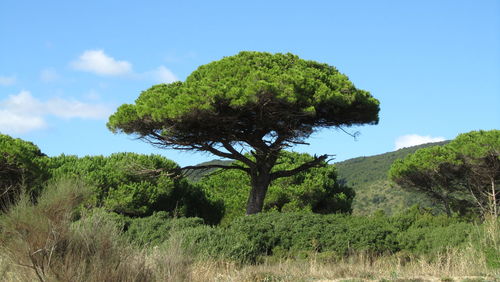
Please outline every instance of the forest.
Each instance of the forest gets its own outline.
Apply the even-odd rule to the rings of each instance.
[[[332,165],[330,154],[312,155],[292,151],[294,145],[307,145],[307,139],[319,129],[338,129],[341,134],[356,135],[348,130],[351,126],[376,125],[379,121],[380,102],[367,91],[358,88],[333,66],[301,59],[293,54],[274,54],[262,52],[242,52],[201,66],[183,81],[155,85],[140,94],[134,104],[121,104],[106,125],[111,132],[128,134],[159,148],[210,153],[220,160],[184,167],[161,155],[146,155],[128,152],[80,157],[71,155],[47,156],[36,144],[4,134],[0,135],[0,275],[9,281],[299,281],[342,279],[416,281],[439,279],[443,281],[488,281],[500,279],[500,195],[500,130],[478,130],[462,133],[452,140],[405,149],[373,157],[361,157]]]

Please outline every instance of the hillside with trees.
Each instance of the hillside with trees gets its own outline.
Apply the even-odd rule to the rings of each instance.
[[[497,218],[499,213],[500,193],[498,186],[500,179],[500,130],[492,130],[488,131],[480,130],[461,134],[449,143],[442,146],[437,146],[421,149],[403,159],[394,162],[389,172],[390,179],[406,188],[426,195],[435,201],[441,203],[444,207],[447,215],[458,214],[462,215],[473,214],[479,215],[484,218],[492,217]]]
[[[353,214],[370,214],[376,211],[381,210],[388,214],[393,214],[404,210],[413,205],[417,204],[423,207],[432,207],[437,211],[441,211],[442,208],[439,203],[434,202],[426,196],[420,193],[413,192],[402,188],[388,179],[388,173],[391,166],[395,160],[403,158],[419,149],[447,144],[449,141],[431,143],[400,149],[392,152],[371,156],[353,158],[341,162],[335,163],[338,173],[338,178],[348,186],[354,189],[356,196],[353,202]]]

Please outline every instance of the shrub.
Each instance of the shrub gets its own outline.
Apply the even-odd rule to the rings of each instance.
[[[187,228],[182,231],[187,244],[191,246],[195,253],[203,257],[224,258],[242,262],[258,262],[260,257],[272,255],[283,258],[302,257],[317,253],[325,253],[332,257],[341,258],[354,253],[367,253],[375,256],[400,252],[415,255],[436,255],[445,251],[450,248],[459,248],[470,241],[471,235],[475,228],[474,224],[443,216],[433,216],[425,211],[421,211],[417,208],[393,217],[388,217],[382,214],[368,217],[354,216],[342,214],[323,215],[303,212],[287,213],[270,212],[239,218],[225,226],[213,227],[204,226],[192,228]]]
[[[67,156],[63,155],[55,158],[51,158],[48,162],[52,176],[56,179],[62,177],[78,177],[95,188],[93,195],[95,205],[104,207],[111,211],[135,217],[141,217],[148,216],[157,211],[164,211],[181,216],[200,216],[208,223],[218,223],[222,215],[221,205],[214,201],[209,200],[200,188],[189,183],[177,173],[179,167],[173,162],[158,155],[142,155],[131,153],[117,153],[108,157],[98,156],[79,158],[75,156]]]
[[[171,218],[169,214],[163,211],[159,211],[148,217],[131,219],[128,220],[128,225],[124,234],[131,242],[140,246],[156,246],[170,239],[171,235],[176,232],[187,228],[191,228],[203,225],[203,220],[200,218],[190,217],[192,218]]]
[[[276,255],[287,257],[299,255],[304,253],[327,252],[335,254],[339,257],[346,256],[352,251],[364,251],[374,253],[394,252],[398,250],[395,228],[390,225],[387,219],[375,219],[356,217],[345,215],[321,215],[310,213],[283,213],[271,212],[239,218],[225,227],[200,227],[184,230],[184,237],[186,241],[199,255],[220,258],[226,258],[242,262],[257,262],[261,256]]]
[[[42,160],[46,157],[37,146],[30,142],[19,139],[15,139],[9,136],[0,134],[0,210],[5,209],[6,205],[13,202],[19,195],[23,188],[27,189],[30,198],[35,199],[42,189],[43,182],[47,179],[48,175],[41,164]]]

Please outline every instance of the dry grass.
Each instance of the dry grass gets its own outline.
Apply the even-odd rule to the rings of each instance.
[[[401,258],[397,256],[375,258],[362,255],[352,256],[347,259],[336,262],[320,262],[314,259],[304,261],[291,260],[253,265],[239,266],[235,264],[226,262],[198,262],[193,268],[192,281],[317,281],[361,280],[418,281],[461,281],[469,279],[469,281],[493,281],[500,280],[500,270],[493,271],[487,268],[480,257],[471,257],[467,250],[462,251],[452,251],[442,255],[434,262],[419,258]]]
[[[85,200],[89,190],[79,183],[66,181],[50,185],[36,204],[32,204],[25,196],[0,219],[0,273],[3,281],[140,281],[185,281],[188,264],[183,259],[179,247],[177,253],[171,253],[167,250],[159,252],[148,252],[136,249],[122,238],[114,223],[101,214],[84,215],[76,224],[72,222],[75,209]]]

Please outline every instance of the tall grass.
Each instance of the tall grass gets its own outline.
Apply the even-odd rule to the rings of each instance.
[[[7,281],[153,281],[174,281],[185,280],[188,266],[179,247],[173,256],[168,250],[149,252],[135,248],[121,236],[116,224],[101,213],[81,214],[81,218],[75,223],[75,211],[84,202],[90,191],[86,186],[78,182],[65,180],[49,185],[35,205],[25,195],[0,218],[0,272]]]
[[[439,255],[437,259],[430,260],[424,257],[401,257],[397,255],[376,257],[364,254],[352,255],[344,259],[333,261],[325,261],[312,257],[306,260],[296,260],[270,261],[255,265],[242,265],[225,261],[200,261],[192,268],[194,281],[322,281],[363,281],[368,280],[391,281],[500,281],[500,271],[491,269],[485,266],[483,256],[470,250],[450,250]]]

